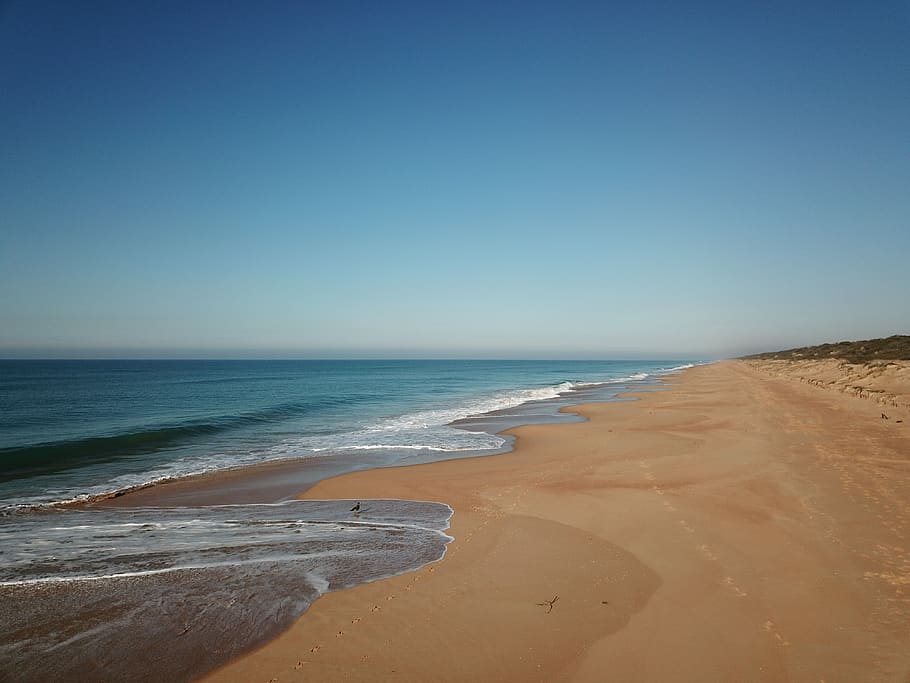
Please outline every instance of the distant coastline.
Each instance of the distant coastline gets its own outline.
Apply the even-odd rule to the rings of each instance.
[[[888,337],[865,340],[835,342],[771,352],[764,352],[741,357],[750,360],[790,360],[835,359],[857,364],[878,361],[901,360],[910,360],[910,335],[893,335]]]

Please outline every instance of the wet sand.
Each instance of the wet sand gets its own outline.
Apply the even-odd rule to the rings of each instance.
[[[670,391],[643,393],[637,402],[592,404],[577,408],[590,422],[516,428],[517,450],[503,455],[349,474],[322,482],[306,492],[308,498],[401,498],[444,501],[455,509],[446,559],[411,573],[324,596],[284,635],[206,677],[207,681],[435,680],[572,681],[909,681],[910,672],[910,414],[899,406],[883,421],[879,404],[851,394],[825,391],[780,372],[774,376],[738,361],[694,368],[670,379]]]

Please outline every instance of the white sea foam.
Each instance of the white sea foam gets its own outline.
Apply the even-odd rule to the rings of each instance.
[[[141,508],[121,510],[70,510],[11,519],[0,530],[0,538],[6,550],[0,558],[0,586],[19,586],[67,582],[130,578],[186,571],[304,561],[311,563],[325,557],[339,557],[377,551],[372,544],[363,545],[355,541],[375,534],[430,539],[440,548],[451,539],[444,532],[453,513],[448,505],[429,502],[375,499],[363,501],[362,517],[349,512],[351,501],[290,501],[273,505],[237,505],[202,508]],[[130,521],[120,522],[125,515]]]
[[[382,432],[397,431],[449,424],[457,420],[516,407],[529,402],[556,398],[575,389],[579,384],[567,381],[556,385],[535,388],[496,392],[490,395],[477,398],[459,405],[443,408],[427,410],[387,419],[369,427],[367,431]]]
[[[326,578],[314,572],[309,572],[305,574],[304,579],[316,590],[319,595],[323,595],[329,591],[330,583]]]
[[[417,569],[444,557],[451,508],[436,502],[365,500],[359,518],[349,511],[353,501],[289,501],[281,505],[215,506],[209,508],[64,510],[12,518],[0,527],[0,591],[4,600],[18,609],[0,611],[0,670],[17,672],[22,680],[69,680],[91,670],[115,681],[130,678],[130,667],[110,671],[128,658],[103,659],[107,653],[124,651],[153,634],[171,635],[168,659],[197,662],[199,652],[216,647],[232,656],[290,624],[321,594]],[[194,680],[203,672],[163,671],[157,659],[145,665],[153,680]],[[181,527],[160,529],[144,522],[162,518]],[[215,524],[213,529],[198,528],[200,514]],[[108,533],[116,526],[121,533],[113,543]],[[34,542],[39,539],[53,542],[53,549]],[[103,660],[104,671],[89,668]],[[132,525],[118,523],[126,517]],[[40,656],[54,651],[54,658]],[[119,627],[128,620],[130,629]]]
[[[188,564],[154,569],[94,574],[59,576],[51,576],[29,579],[16,579],[0,581],[0,587],[5,587],[97,581],[154,576],[189,571],[199,571],[223,568],[253,567],[259,565],[294,562],[302,560],[317,561],[321,559],[339,557],[343,552],[334,549],[313,552],[276,554],[246,559],[229,559],[196,564]],[[368,555],[372,552],[369,548],[355,549],[346,550],[347,555],[360,553]],[[441,532],[434,532],[445,543],[450,543],[451,537]],[[322,586],[328,587],[328,582],[317,575],[313,575],[319,578],[317,587]],[[326,590],[319,590],[321,595]]]
[[[278,460],[344,454],[356,457],[372,452],[376,454],[398,452],[414,454],[492,452],[502,449],[507,443],[506,439],[496,434],[460,429],[450,426],[454,422],[514,408],[525,404],[568,396],[577,391],[642,381],[651,376],[649,372],[638,372],[626,376],[585,381],[565,381],[551,385],[498,391],[447,404],[443,403],[413,412],[377,419],[357,429],[340,433],[288,437],[260,448],[202,453],[163,462],[142,472],[124,473],[84,487],[80,490],[48,489],[37,495],[19,497],[12,508],[76,503],[106,495],[169,481],[181,477],[205,474],[222,469]],[[686,365],[656,372],[662,374],[690,367]]]
[[[343,434],[337,434],[288,440],[272,448],[269,456],[320,454],[351,451],[387,451],[392,450],[441,452],[494,451],[505,445],[506,439],[494,434],[459,429],[449,426],[456,421],[517,407],[527,403],[557,398],[580,388],[580,383],[566,381],[559,384],[535,388],[502,391],[449,406],[428,409],[378,420],[362,429]],[[626,381],[641,379],[645,374],[622,379]]]

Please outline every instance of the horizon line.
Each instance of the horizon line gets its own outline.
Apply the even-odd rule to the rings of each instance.
[[[352,361],[372,362],[381,361],[511,361],[518,362],[533,361],[554,362],[649,361],[690,361],[705,362],[722,359],[713,357],[670,356],[612,357],[555,357],[545,356],[536,357],[442,356],[336,357],[223,357],[163,357],[132,357],[112,356],[108,357],[62,356],[51,357],[37,356],[0,356],[0,362],[37,361],[49,362],[62,361],[138,361],[142,362],[163,361],[195,362],[202,361],[229,362],[298,362],[325,361],[329,362]]]

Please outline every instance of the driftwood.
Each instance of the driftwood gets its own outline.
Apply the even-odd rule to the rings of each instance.
[[[554,604],[558,601],[559,597],[557,594],[552,600],[546,600],[536,604],[539,606],[547,606],[547,615],[552,611]]]

